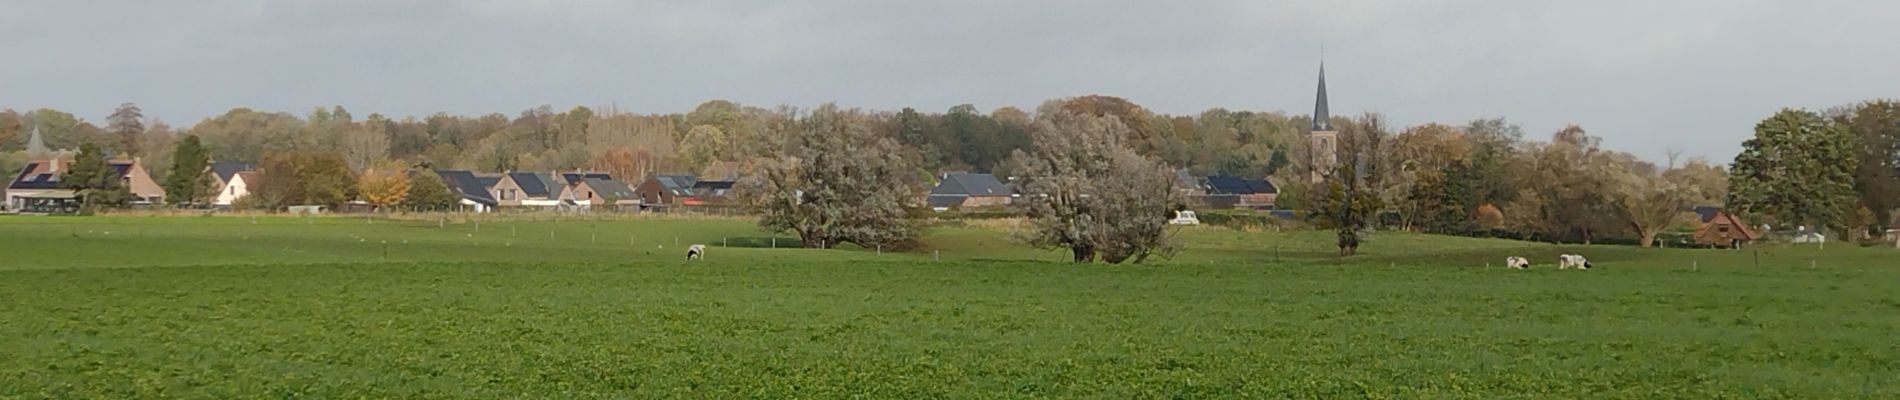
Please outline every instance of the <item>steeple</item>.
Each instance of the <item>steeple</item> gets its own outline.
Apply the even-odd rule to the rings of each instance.
[[[51,153],[51,151],[45,147],[39,127],[35,124],[30,134],[26,147],[27,154],[32,158],[37,159],[37,158]]]
[[[1333,130],[1330,124],[1330,117],[1325,77],[1324,63],[1323,60],[1320,66],[1315,110],[1312,116],[1312,120],[1311,131],[1319,132]]]

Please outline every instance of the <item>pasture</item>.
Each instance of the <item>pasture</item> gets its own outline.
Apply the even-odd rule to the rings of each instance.
[[[1892,248],[1763,248],[1760,252],[1553,245],[1381,232],[1349,262],[1332,258],[1328,232],[1258,233],[1199,226],[1179,232],[1182,255],[1141,265],[1075,265],[1059,262],[1063,254],[1009,244],[1006,231],[982,224],[938,227],[916,253],[772,248],[773,239],[742,219],[476,220],[104,216],[0,218],[0,365],[0,398],[496,397],[1117,398],[1509,398],[1900,397],[1900,265]],[[1599,268],[1588,272],[1554,270],[1557,253],[1585,253]],[[684,244],[709,244],[705,261],[684,262]],[[1503,270],[1508,254],[1532,258],[1531,271]]]

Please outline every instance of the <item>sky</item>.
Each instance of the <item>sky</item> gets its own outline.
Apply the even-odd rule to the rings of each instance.
[[[1397,126],[1503,117],[1523,126],[1529,138],[1542,140],[1566,125],[1579,124],[1609,147],[1660,160],[1669,149],[1723,161],[1732,158],[1757,122],[1784,107],[1820,109],[1900,95],[1900,1],[1623,1],[1432,1],[1163,1],[869,0],[859,1],[227,0],[0,0],[0,88],[0,108],[56,108],[99,122],[119,103],[135,102],[150,116],[183,127],[237,106],[302,114],[318,106],[343,105],[357,115],[512,114],[538,105],[608,107],[639,113],[685,112],[707,99],[725,99],[756,106],[836,104],[880,110],[908,107],[942,112],[957,104],[1032,109],[1047,99],[1092,94],[1121,96],[1161,113],[1196,114],[1211,107],[1310,114],[1319,65],[1325,63],[1334,115],[1380,112]]]

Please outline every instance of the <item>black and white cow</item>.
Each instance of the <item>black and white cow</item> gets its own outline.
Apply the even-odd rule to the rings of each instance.
[[[705,246],[700,244],[696,244],[689,246],[686,257],[687,260],[703,259],[705,251]]]
[[[1531,263],[1526,258],[1514,256],[1506,257],[1505,263],[1508,269],[1528,269]]]
[[[1559,255],[1559,269],[1567,269],[1573,267],[1585,270],[1590,269],[1592,266],[1586,258],[1580,255],[1567,254]]]

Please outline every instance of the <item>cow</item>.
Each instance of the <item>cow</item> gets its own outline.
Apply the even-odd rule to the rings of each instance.
[[[1527,258],[1512,256],[1506,258],[1505,263],[1507,268],[1516,269],[1526,269],[1531,265]]]
[[[1567,269],[1573,267],[1584,270],[1590,269],[1592,266],[1586,258],[1580,255],[1567,254],[1559,255],[1559,269]]]
[[[687,260],[703,259],[705,250],[705,246],[700,244],[696,244],[689,246],[686,257]]]

